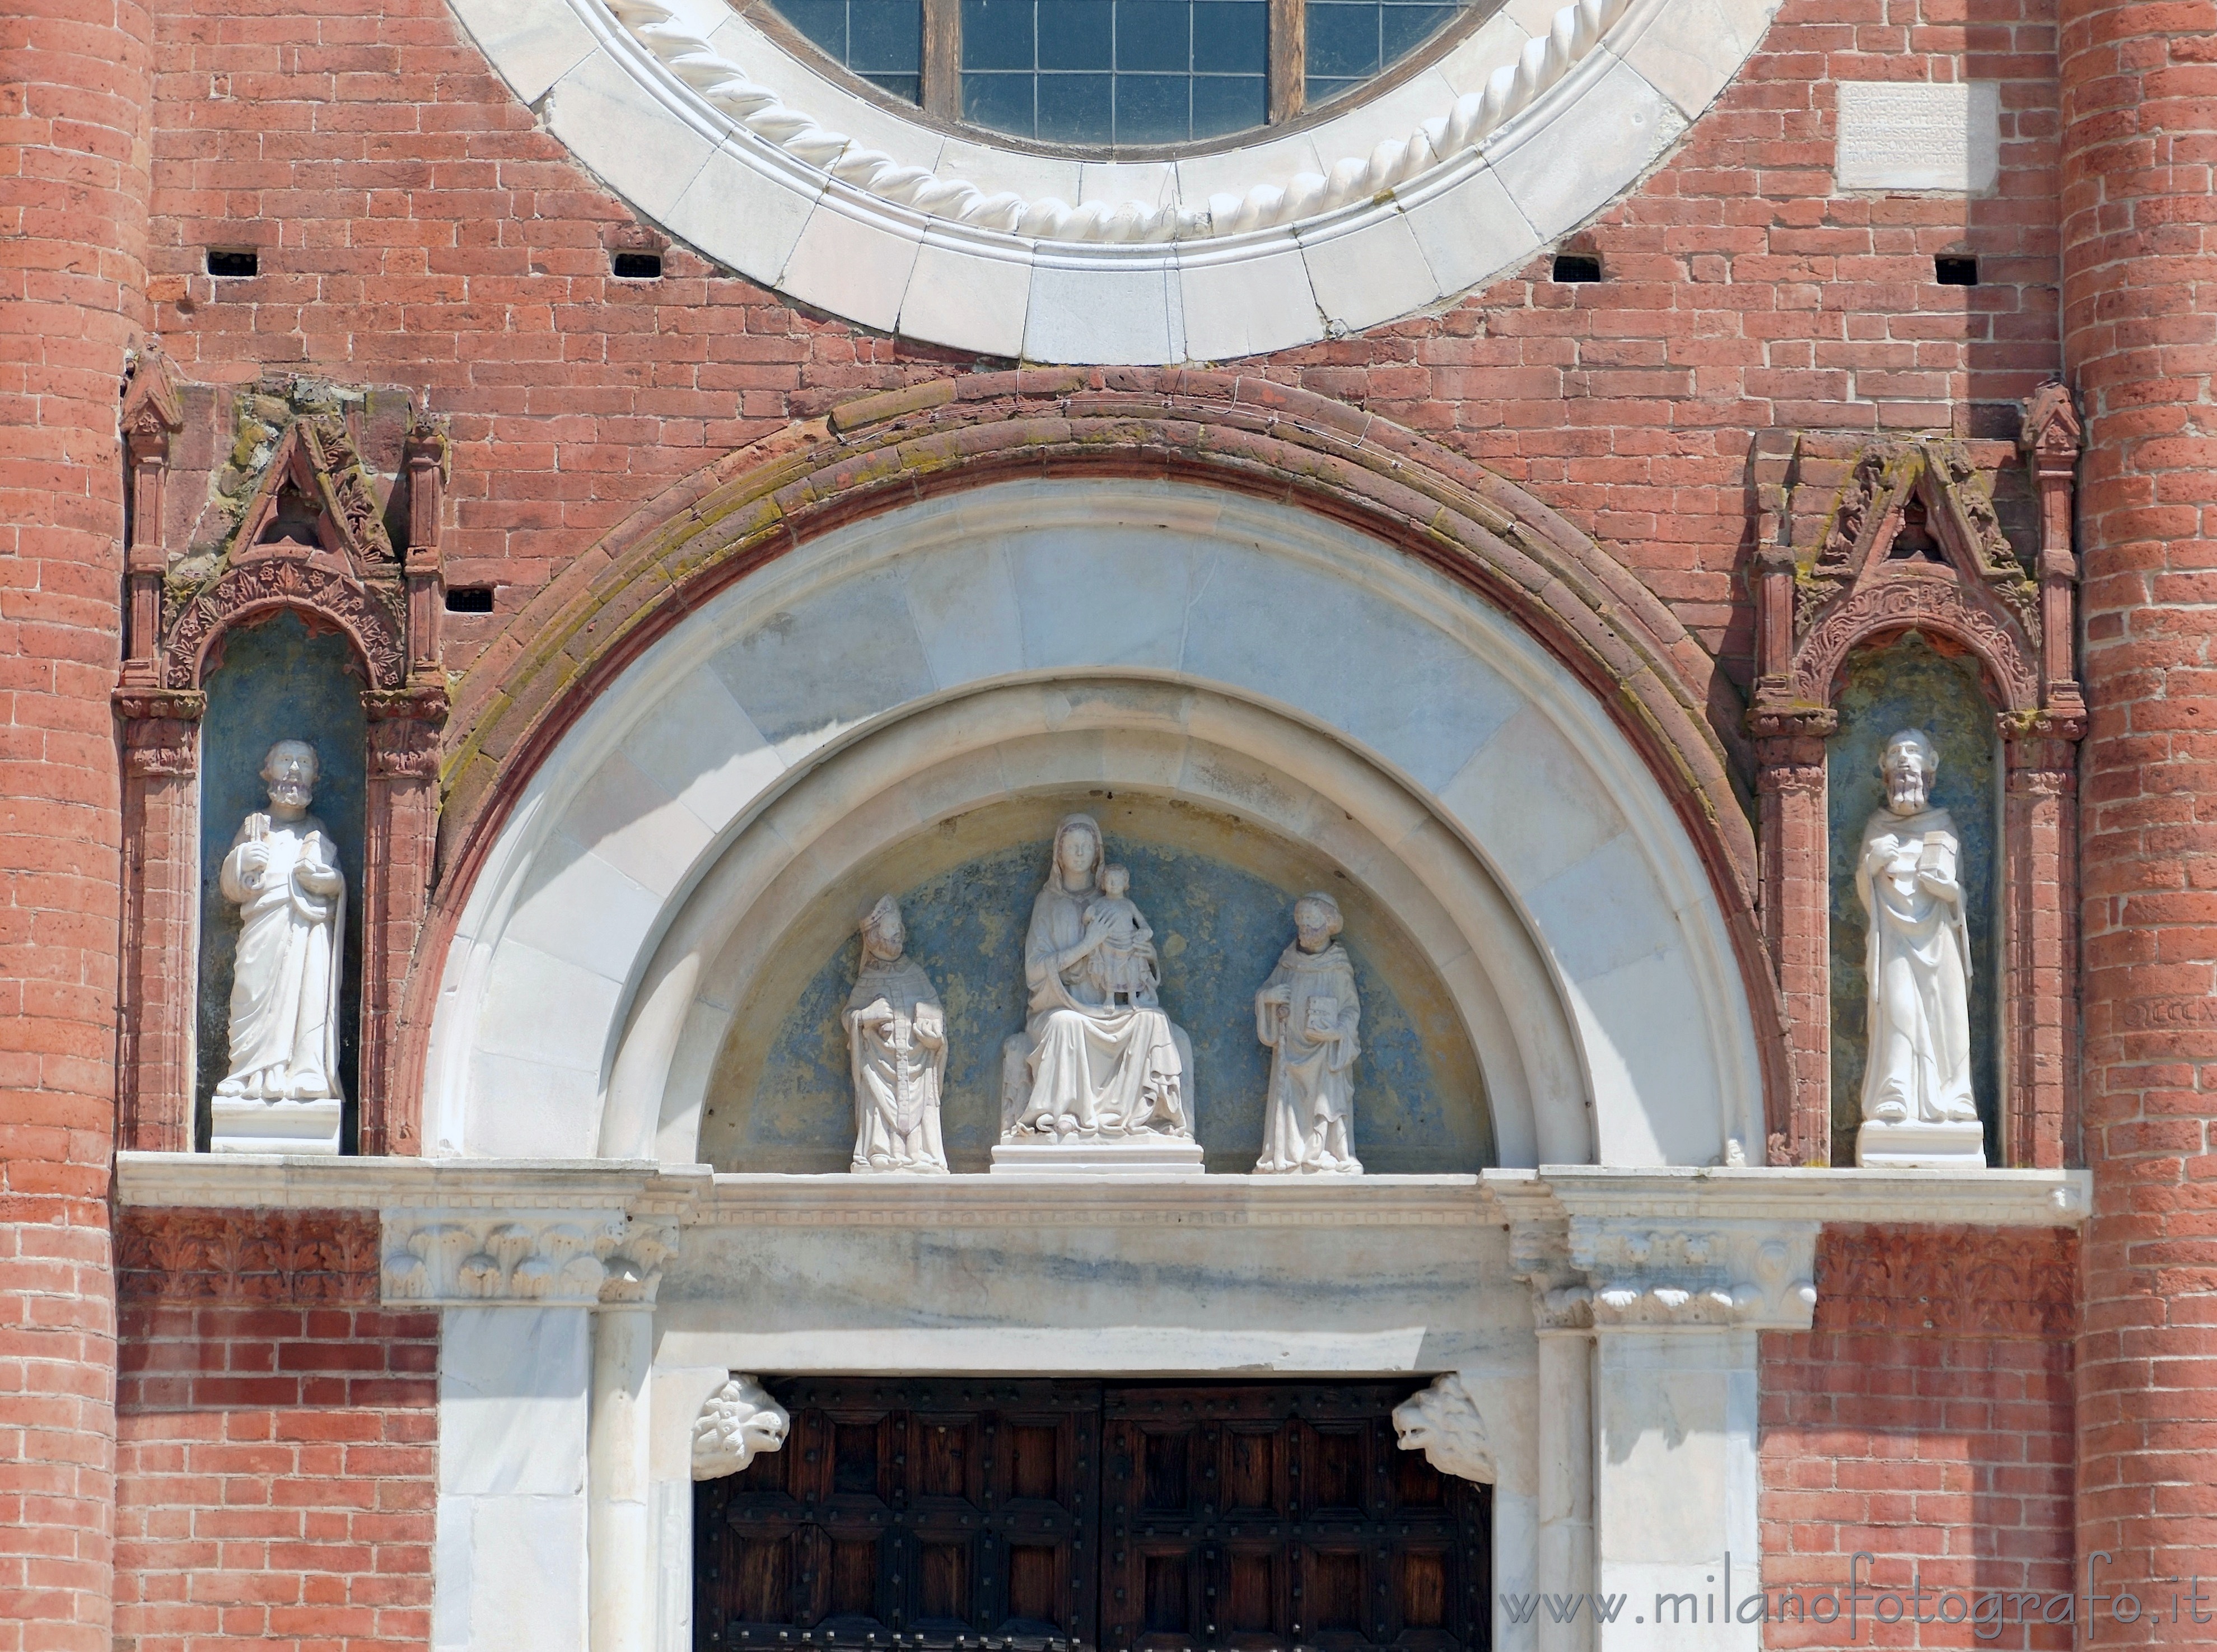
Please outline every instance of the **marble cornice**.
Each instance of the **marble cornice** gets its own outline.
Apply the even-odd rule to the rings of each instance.
[[[1000,1175],[906,1179],[884,1177],[719,1175],[698,1207],[696,1221],[723,1227],[863,1227],[936,1229],[951,1227],[1272,1227],[1326,1228],[1499,1226],[1473,1175],[1295,1179],[1231,1175],[1161,1179]]]
[[[1627,1217],[1654,1224],[1741,1222],[2070,1227],[2084,1222],[2091,1200],[2086,1171],[1992,1170],[1962,1172],[1907,1170],[1551,1166],[1435,1177],[1370,1176],[1346,1182],[1226,1176],[1168,1180],[965,1176],[910,1181],[875,1178],[715,1174],[708,1166],[662,1166],[645,1160],[441,1159],[146,1153],[118,1153],[114,1184],[119,1203],[147,1208],[601,1211],[735,1226],[850,1224],[922,1227],[1050,1222],[1072,1225],[1505,1225],[1517,1231],[1578,1218]]]
[[[522,1209],[608,1210],[635,1214],[681,1215],[693,1205],[713,1174],[707,1166],[664,1166],[647,1160],[451,1159],[125,1152],[116,1154],[115,1193],[126,1205],[194,1208],[389,1209],[500,1210]]]
[[[1847,1168],[1550,1166],[1534,1172],[1491,1171],[1481,1176],[1488,1194],[1508,1212],[1538,1196],[1559,1216],[1637,1216],[1650,1222],[1740,1221],[1907,1224],[1958,1223],[1985,1227],[2078,1226],[2090,1210],[2091,1176],[2084,1170],[1894,1170]]]

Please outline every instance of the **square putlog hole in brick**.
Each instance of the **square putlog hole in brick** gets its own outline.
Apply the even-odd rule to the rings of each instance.
[[[258,252],[250,249],[224,249],[208,248],[206,253],[206,269],[210,276],[232,278],[253,277],[258,275]]]
[[[612,265],[614,275],[619,279],[633,280],[658,280],[663,274],[663,259],[659,253],[618,252],[613,255]]]
[[[1553,259],[1552,279],[1557,283],[1593,283],[1603,280],[1601,260],[1596,255],[1570,253],[1559,253]]]
[[[494,611],[495,588],[491,586],[449,586],[445,592],[445,608],[449,613],[467,614],[489,614]]]
[[[1979,284],[1978,261],[1974,255],[1941,255],[1935,257],[1935,279],[1937,284],[1958,287],[1973,287]]]

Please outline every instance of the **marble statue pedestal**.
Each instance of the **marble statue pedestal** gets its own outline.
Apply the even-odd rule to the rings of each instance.
[[[999,1143],[991,1149],[991,1172],[1077,1176],[1199,1176],[1204,1172],[1203,1151],[1194,1140],[1144,1135],[1091,1139],[1075,1137]]]
[[[216,1153],[262,1153],[337,1155],[340,1152],[341,1102],[338,1098],[276,1102],[218,1097],[213,1098],[210,1150]]]
[[[1983,1127],[1979,1123],[1898,1124],[1867,1120],[1858,1129],[1856,1161],[1860,1167],[1962,1169],[1986,1168]]]

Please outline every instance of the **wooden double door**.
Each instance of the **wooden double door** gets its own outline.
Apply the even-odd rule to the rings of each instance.
[[[787,1446],[738,1475],[695,1487],[695,1638],[702,1652],[832,1647],[1127,1652],[1275,1652],[1485,1648],[1489,1637],[1490,1489],[1437,1474],[1419,1453],[1399,1451],[1389,1413],[1420,1383],[1165,1385],[1062,1382],[800,1378],[769,1385],[793,1417]]]

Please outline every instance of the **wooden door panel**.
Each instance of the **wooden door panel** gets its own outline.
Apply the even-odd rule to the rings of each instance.
[[[989,1636],[1019,1647],[1096,1641],[1099,1386],[1087,1383],[799,1379],[771,1385],[793,1419],[787,1447],[736,1476],[696,1487],[696,1643],[717,1652],[797,1646],[805,1633],[814,1647],[975,1646]]]
[[[1389,1415],[1413,1384],[1113,1386],[1104,1392],[1103,1537],[1108,1545],[1101,1618],[1105,1652],[1176,1652],[1222,1647],[1227,1652],[1364,1652],[1385,1647],[1428,1652],[1485,1646],[1491,1620],[1486,1580],[1489,1509],[1485,1489],[1443,1478],[1418,1456],[1399,1451]]]
[[[786,1449],[695,1490],[695,1637],[701,1652],[798,1652],[805,1638],[812,1648],[974,1652],[1483,1652],[1490,1629],[1488,1494],[1396,1448],[1388,1414],[1414,1383],[1189,1385],[822,1378],[772,1383],[794,1420]]]

